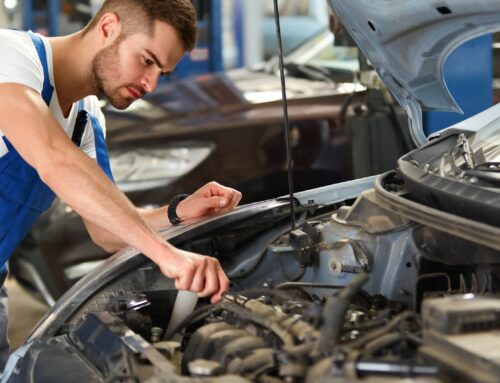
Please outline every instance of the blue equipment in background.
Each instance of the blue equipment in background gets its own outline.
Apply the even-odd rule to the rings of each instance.
[[[174,78],[182,78],[188,76],[223,71],[222,44],[222,19],[221,0],[192,0],[196,9],[198,18],[198,44],[194,50],[183,58],[175,70],[171,77]],[[39,32],[45,32],[50,36],[56,36],[59,34],[60,0],[23,0],[23,29]],[[86,3],[83,1],[73,1],[73,3]]]
[[[219,72],[223,70],[222,43],[222,19],[221,0],[192,0],[196,9],[198,18],[198,42],[196,48],[190,53],[183,58],[173,73],[171,77],[176,78],[183,78],[188,76],[208,73]]]
[[[452,53],[445,64],[445,81],[452,95],[464,113],[463,115],[451,112],[425,112],[423,116],[424,130],[427,135],[443,129],[468,118],[492,106],[493,100],[493,89],[492,85],[493,73],[493,60],[492,35],[486,35],[467,42]]]
[[[59,0],[47,0],[44,2],[37,2],[33,0],[23,0],[23,30],[29,30],[38,31],[42,28],[46,29],[49,36],[58,36],[59,5]]]

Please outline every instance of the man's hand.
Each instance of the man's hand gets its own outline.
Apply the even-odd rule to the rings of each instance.
[[[222,294],[228,290],[229,285],[229,281],[217,259],[181,250],[171,246],[169,251],[170,255],[161,262],[159,264],[160,269],[164,275],[175,280],[175,285],[178,290],[187,290],[198,293],[198,297],[204,297],[212,295],[211,299],[211,303],[218,303],[222,298]]]
[[[236,207],[242,198],[242,194],[237,190],[223,186],[215,182],[210,182],[199,189],[187,198],[179,203],[176,211],[179,218],[183,221],[187,220],[191,221],[205,218],[232,210]]]

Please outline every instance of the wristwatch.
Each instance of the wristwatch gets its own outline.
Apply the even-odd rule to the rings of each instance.
[[[168,219],[173,226],[177,226],[181,223],[181,219],[178,216],[176,212],[177,207],[179,203],[180,202],[190,196],[187,194],[179,194],[172,199],[169,204],[168,207],[167,211]]]

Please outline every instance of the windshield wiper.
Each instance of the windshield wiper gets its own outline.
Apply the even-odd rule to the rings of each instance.
[[[324,69],[319,67],[307,64],[301,64],[290,62],[284,64],[284,67],[292,76],[294,72],[299,75],[306,77],[307,79],[319,81],[324,81],[330,84],[334,84],[335,82],[331,73]]]
[[[300,76],[312,80],[323,81],[333,85],[336,81],[336,76],[330,71],[315,65],[294,63],[296,62],[287,61],[283,63],[283,67],[287,70],[289,75]],[[262,69],[267,73],[274,74],[278,73],[280,70],[280,66],[279,55],[269,60]],[[352,75],[349,71],[339,70],[336,72],[347,75]]]

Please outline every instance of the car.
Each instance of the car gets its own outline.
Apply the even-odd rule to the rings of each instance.
[[[181,248],[216,256],[231,280],[231,288],[222,301],[213,305],[191,293],[176,290],[173,281],[163,276],[153,263],[134,249],[122,250],[75,284],[38,323],[24,345],[11,356],[3,376],[8,382],[41,381],[60,382],[121,381],[181,382],[498,382],[500,374],[498,326],[500,322],[500,220],[499,209],[500,104],[427,138],[422,129],[421,108],[457,109],[443,81],[442,65],[451,50],[472,37],[500,29],[500,2],[490,0],[442,2],[416,0],[397,2],[384,0],[330,1],[330,5],[410,117],[411,134],[418,147],[399,157],[397,169],[376,176],[334,184],[248,205],[197,224],[168,228],[161,233],[164,239]]]
[[[176,194],[192,192],[202,185],[213,180],[241,191],[245,203],[267,199],[288,193],[285,149],[282,144],[284,135],[280,83],[277,73],[277,60],[273,59],[252,69],[244,69],[174,81],[162,85],[158,91],[144,100],[139,100],[126,111],[119,111],[103,101],[103,108],[107,121],[107,136],[112,170],[118,186],[139,207],[148,208],[166,205]],[[288,73],[287,90],[290,103],[295,184],[296,190],[304,190],[379,172],[390,169],[407,146],[403,145],[385,154],[386,161],[382,163],[370,160],[365,135],[354,136],[350,133],[365,130],[358,122],[372,115],[376,117],[380,127],[385,120],[386,140],[404,141],[395,125],[391,111],[376,89],[368,89],[353,78],[358,69],[357,47],[333,47],[334,36],[325,30],[285,57]],[[50,305],[80,278],[107,258],[108,254],[92,242],[80,217],[58,199],[49,211],[43,215],[11,259],[10,270],[20,284],[36,297]],[[399,111],[400,122],[405,123],[404,113]],[[344,122],[352,118],[353,129]],[[370,113],[369,100],[376,110]]]

